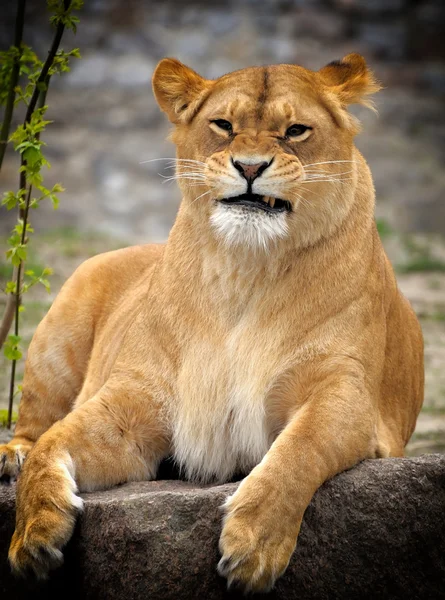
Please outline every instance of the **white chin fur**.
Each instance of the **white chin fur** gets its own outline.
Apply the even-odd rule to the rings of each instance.
[[[274,214],[267,213],[259,210],[253,210],[240,206],[224,205],[218,202],[210,220],[212,225],[218,236],[229,246],[246,246],[253,249],[262,249],[267,250],[270,243],[286,237],[288,233],[287,217],[285,212]]]

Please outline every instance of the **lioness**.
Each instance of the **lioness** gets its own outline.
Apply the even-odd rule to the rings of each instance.
[[[293,65],[249,68],[209,81],[174,59],[162,59],[155,72],[152,84],[157,101],[175,127],[172,138],[177,147],[176,176],[184,197],[167,244],[134,247],[104,254],[85,262],[70,278],[38,328],[30,346],[15,438],[0,450],[2,475],[15,477],[23,464],[17,491],[17,520],[8,558],[15,572],[31,569],[41,578],[62,562],[62,549],[70,537],[83,500],[76,493],[104,488],[125,482],[155,478],[160,460],[171,455],[191,480],[223,482],[237,473],[249,474],[225,504],[219,572],[231,582],[253,591],[268,590],[286,568],[294,550],[304,512],[317,488],[326,480],[366,458],[403,456],[423,400],[423,341],[417,318],[397,287],[394,274],[382,248],[373,217],[375,191],[367,164],[352,142],[360,126],[346,110],[350,103],[363,103],[380,88],[360,55],[352,54],[315,72]]]

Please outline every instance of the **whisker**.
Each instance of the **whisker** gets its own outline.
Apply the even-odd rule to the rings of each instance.
[[[305,168],[306,167],[321,165],[326,164],[345,163],[358,163],[358,161],[354,160],[338,160],[334,161],[326,161],[322,162],[310,163],[305,165],[301,165]]]
[[[205,185],[206,184],[202,182],[198,182],[191,180],[186,184],[189,185],[191,187],[196,187]],[[162,185],[172,183],[172,181],[167,181],[167,180],[162,182]]]
[[[203,185],[205,182],[205,180],[203,180],[195,178],[167,178],[161,183],[167,183],[176,182],[180,180],[183,181],[189,181],[194,183]]]
[[[331,174],[331,173],[327,171],[317,170],[305,169],[304,172],[306,175],[307,173],[314,174],[322,175],[324,174],[328,175]]]
[[[149,159],[151,160],[141,161],[140,164],[141,164],[158,161],[163,160],[168,160],[174,162],[195,162],[203,164],[206,164],[201,161],[198,161],[194,159],[184,159],[173,157],[158,157],[160,158]]]
[[[343,179],[319,179],[307,180],[300,182],[302,186],[303,185],[308,183],[312,183],[331,182],[341,183],[345,182],[350,181],[354,178],[345,178]]]
[[[145,164],[149,163],[163,160],[167,160],[172,162],[176,164],[177,163],[182,163],[180,162],[189,163],[193,163],[206,166],[205,165],[206,163],[197,160],[191,159],[180,159],[172,157],[164,157],[162,158],[158,158],[142,161],[138,164]]]
[[[159,173],[157,174],[161,177],[165,179],[177,179],[190,177],[202,179],[204,180],[206,178],[204,174],[193,172],[184,172],[182,173],[177,173],[170,175],[166,175]]]
[[[205,163],[197,162],[188,162],[177,161],[173,162],[169,162],[165,168],[170,168],[174,167],[179,168],[190,168],[203,169],[207,168]]]
[[[204,164],[206,164],[201,161],[199,161],[195,159],[177,158],[176,156],[176,158],[172,159],[174,158],[170,159],[177,162],[196,162]]]
[[[167,177],[169,178],[164,178],[163,184],[181,180],[184,181],[189,181],[193,183],[196,183],[196,185],[204,185],[206,182],[206,180],[201,178],[191,177]]]
[[[303,196],[295,192],[291,194],[291,197],[296,198],[301,202],[306,205],[310,206],[310,202]]]
[[[310,188],[305,188],[304,192],[305,191],[306,191],[318,197],[318,198],[322,198],[322,196],[314,191],[315,190],[308,189]]]
[[[174,164],[176,165],[169,165],[165,167],[164,166],[164,170],[173,169],[180,169],[192,168],[196,169],[199,167],[196,165],[180,165]],[[205,171],[204,167],[200,172],[205,172]]]
[[[306,179],[312,180],[310,179],[317,179],[325,177],[329,178],[332,177],[337,177],[348,174],[352,173],[354,171],[349,171],[337,173],[327,173],[313,174],[309,173],[310,176]]]
[[[201,187],[206,184],[192,183],[187,183],[187,187],[192,188],[197,187]],[[169,184],[173,182],[171,182],[164,182],[161,184]]]
[[[191,177],[199,179],[205,180],[206,178],[204,174],[196,173],[177,173],[173,175],[164,175],[159,173],[158,175],[163,178],[166,179],[178,179]]]
[[[190,204],[190,206],[198,200],[204,196],[212,192],[212,191],[213,188],[205,192],[193,200]]]

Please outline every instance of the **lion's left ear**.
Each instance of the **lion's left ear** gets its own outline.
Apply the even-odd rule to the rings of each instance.
[[[153,91],[159,106],[167,115],[170,121],[174,123],[185,122],[193,116],[210,90],[212,82],[203,78],[190,68],[183,64],[178,60],[171,58],[164,58],[157,66],[153,76]]]
[[[358,54],[349,54],[340,61],[335,61],[330,63],[318,71],[324,83],[338,98],[343,107],[353,104],[361,104],[373,109],[373,104],[369,96],[379,91],[382,87],[375,78],[374,74],[369,70],[363,57]]]

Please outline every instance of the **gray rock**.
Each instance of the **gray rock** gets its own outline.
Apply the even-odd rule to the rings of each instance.
[[[297,548],[286,573],[268,597],[278,600],[335,599],[438,599],[444,597],[445,565],[445,455],[427,455],[414,459],[392,459],[368,461],[326,483],[316,494],[305,514]],[[11,576],[6,561],[7,549],[14,525],[14,486],[0,489],[0,597],[17,600],[38,599],[52,600],[68,593],[79,599],[109,600],[136,599],[220,599],[241,597],[235,592],[227,593],[224,582],[216,573],[221,516],[220,507],[226,496],[234,491],[236,484],[199,487],[182,481],[158,481],[128,484],[108,491],[85,494],[85,511],[65,552],[65,566],[52,574],[48,582],[18,581]]]

